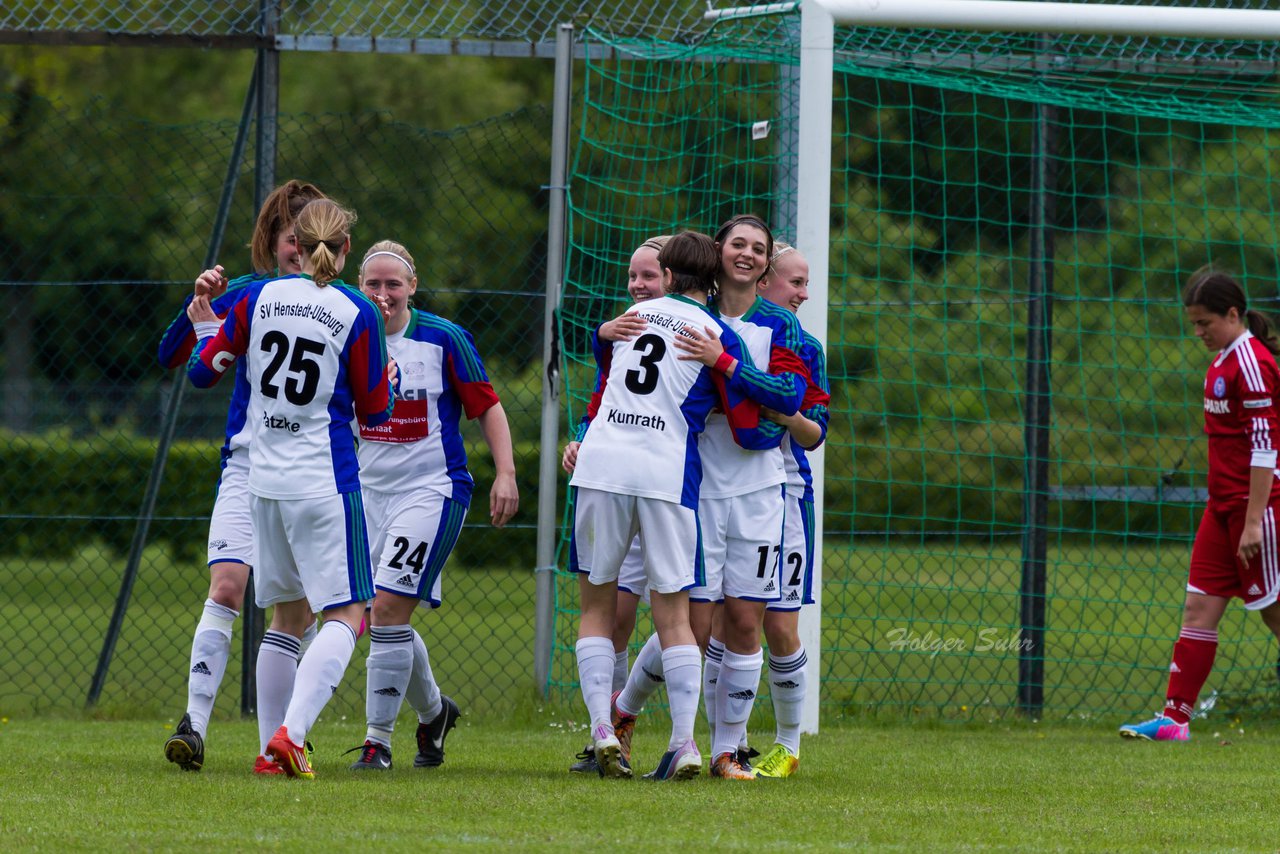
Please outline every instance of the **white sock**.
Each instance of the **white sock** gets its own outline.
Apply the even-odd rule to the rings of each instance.
[[[578,639],[576,651],[582,694],[591,719],[592,730],[601,725],[612,728],[610,711],[611,685],[614,656],[612,641],[608,638],[589,636]]]
[[[732,753],[738,749],[745,732],[759,684],[763,662],[763,652],[758,649],[753,653],[744,655],[725,650],[716,690],[717,729],[712,746],[712,758],[727,752]]]
[[[304,632],[302,636],[299,652],[299,657],[305,654],[307,650],[315,639],[318,633],[320,623],[318,619],[314,619]]]
[[[193,728],[204,738],[219,687],[224,675],[229,657],[234,620],[238,617],[239,612],[221,605],[208,598],[193,637],[190,661],[187,713],[190,717]]]
[[[615,652],[614,666],[612,674],[611,693],[621,691],[625,685],[628,677],[628,650],[624,648],[621,652]]]
[[[300,640],[288,634],[274,630],[267,630],[261,642],[256,665],[257,713],[260,738],[260,754],[265,756],[266,744],[284,722],[285,714],[291,700],[298,666]]]
[[[617,704],[619,710],[631,715],[638,715],[654,692],[665,682],[663,651],[657,635],[653,634],[649,637],[639,653],[618,699]]]
[[[356,638],[353,630],[342,621],[334,619],[325,622],[307,653],[299,662],[294,692],[284,722],[288,736],[295,745],[303,746],[309,731],[341,681],[354,650]]]
[[[435,679],[430,665],[427,647],[419,634],[413,630],[413,658],[412,673],[406,696],[407,701],[417,714],[420,723],[428,723],[438,716],[443,707],[439,686]]]
[[[675,750],[685,742],[692,739],[700,689],[701,656],[696,645],[691,644],[671,647],[662,651],[661,656],[665,674],[672,724],[672,734],[667,750]]]
[[[806,670],[807,658],[803,647],[791,655],[780,657],[769,656],[769,682],[776,723],[776,742],[786,747],[798,758],[799,752],[801,720],[807,685]]]
[[[367,738],[389,748],[396,718],[406,694],[413,667],[413,630],[406,625],[370,627],[370,650],[367,661],[366,715],[367,722]]]
[[[716,701],[717,687],[725,649],[724,644],[712,637],[709,640],[705,655],[702,680],[703,703],[712,741],[714,742],[717,729],[716,710]]]

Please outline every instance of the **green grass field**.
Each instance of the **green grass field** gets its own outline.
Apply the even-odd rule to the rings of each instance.
[[[5,850],[335,850],[347,845],[372,850],[660,850],[858,849],[892,851],[1275,851],[1272,799],[1277,732],[1199,727],[1192,743],[1180,745],[1123,742],[1110,727],[1030,724],[844,726],[804,739],[801,772],[791,780],[732,783],[703,777],[683,785],[573,777],[565,770],[584,733],[550,717],[522,726],[462,722],[449,738],[446,765],[431,772],[412,768],[412,738],[406,726],[397,735],[396,768],[385,774],[356,776],[339,751],[360,741],[362,727],[327,716],[315,728],[317,780],[255,779],[247,769],[258,744],[252,722],[218,723],[202,773],[182,773],[161,757],[169,722],[83,722],[10,719],[0,727],[0,836]],[[634,750],[638,769],[650,768],[665,740],[642,719]]]

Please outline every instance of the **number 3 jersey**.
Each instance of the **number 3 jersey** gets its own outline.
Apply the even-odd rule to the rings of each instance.
[[[702,471],[697,439],[713,406],[718,405],[724,410],[736,440],[750,447],[777,447],[779,436],[761,429],[758,406],[730,388],[723,375],[697,361],[677,359],[681,352],[672,342],[687,326],[705,334],[706,326],[715,329],[727,353],[742,362],[744,355],[738,336],[695,301],[673,294],[634,305],[629,311],[647,320],[647,329],[636,338],[603,348],[595,392],[587,410],[588,423],[570,485],[673,502],[696,510]]]
[[[459,424],[462,413],[474,420],[499,402],[470,334],[460,326],[425,311],[413,310],[403,331],[387,335],[387,349],[399,368],[400,392],[391,419],[377,426],[362,426],[359,456],[363,487],[390,494],[428,488],[460,502],[469,504],[473,486]]]
[[[389,419],[393,403],[386,372],[387,358],[381,314],[371,301],[358,292],[343,285],[318,286],[306,275],[272,280],[251,286],[245,296],[235,303],[216,335],[199,343],[187,365],[188,376],[199,388],[213,385],[238,358],[246,358],[250,394],[246,415],[250,433],[250,491],[257,496],[275,499],[310,498],[355,491],[361,487],[352,424],[354,417],[373,426]]]

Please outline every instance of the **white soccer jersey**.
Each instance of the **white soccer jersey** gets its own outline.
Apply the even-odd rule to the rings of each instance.
[[[404,330],[387,336],[388,353],[397,363],[400,374],[400,393],[391,420],[375,427],[362,427],[359,455],[361,483],[365,488],[387,493],[397,493],[429,488],[466,505],[471,499],[473,481],[467,469],[466,447],[459,429],[460,417],[476,418],[500,401],[490,383],[471,336],[460,326],[427,312],[414,309]]]
[[[696,509],[702,473],[697,437],[712,406],[718,402],[734,415],[734,426],[749,431],[757,428],[758,411],[727,389],[722,375],[696,361],[677,359],[680,352],[672,342],[687,325],[701,331],[707,326],[717,327],[727,353],[742,360],[742,349],[737,337],[699,304],[685,297],[671,295],[635,305],[628,311],[642,316],[648,323],[645,333],[604,350],[596,392],[587,415],[592,419],[581,446],[570,485],[669,501]]]
[[[197,385],[210,385],[239,357],[247,357],[250,394],[246,417],[251,429],[249,489],[254,495],[275,499],[316,498],[360,489],[352,422],[358,411],[363,420],[379,423],[391,414],[390,390],[385,376],[387,360],[381,318],[375,306],[363,295],[343,285],[317,286],[307,275],[274,280],[252,286],[249,293],[235,305],[216,336],[205,341],[189,362],[188,373]]]

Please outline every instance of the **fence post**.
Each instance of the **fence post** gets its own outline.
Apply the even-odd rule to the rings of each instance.
[[[272,42],[258,49],[255,71],[257,85],[255,155],[255,212],[259,210],[276,183],[279,85],[279,53],[274,44],[279,22],[279,0],[262,0],[260,7],[261,35]],[[251,571],[246,588],[242,624],[241,711],[242,716],[256,715],[256,658],[265,627],[263,610],[256,605],[254,577]]]
[[[1056,107],[1037,103],[1035,115],[1029,224],[1030,236],[1026,360],[1024,520],[1021,570],[1018,708],[1026,715],[1040,717],[1044,703],[1045,616],[1050,418],[1052,393],[1050,383],[1054,244],[1053,240],[1056,138]]]
[[[135,582],[169,451],[175,430],[177,417],[187,384],[182,367],[174,371],[172,386],[162,418],[162,426],[153,463],[116,603],[91,684],[87,700],[87,706],[95,706],[101,695]],[[208,269],[215,263],[222,241],[245,145],[248,127],[256,94],[256,67],[249,86],[232,153],[230,157],[218,208],[205,257],[204,268]]]
[[[557,30],[555,64],[549,193],[547,271],[545,292],[542,396],[536,556],[535,679],[539,691],[545,696],[548,691],[554,638],[555,552],[558,539],[557,513],[559,508],[557,497],[559,452],[559,397],[560,389],[558,319],[567,243],[566,229],[568,162],[574,27],[563,23]]]

